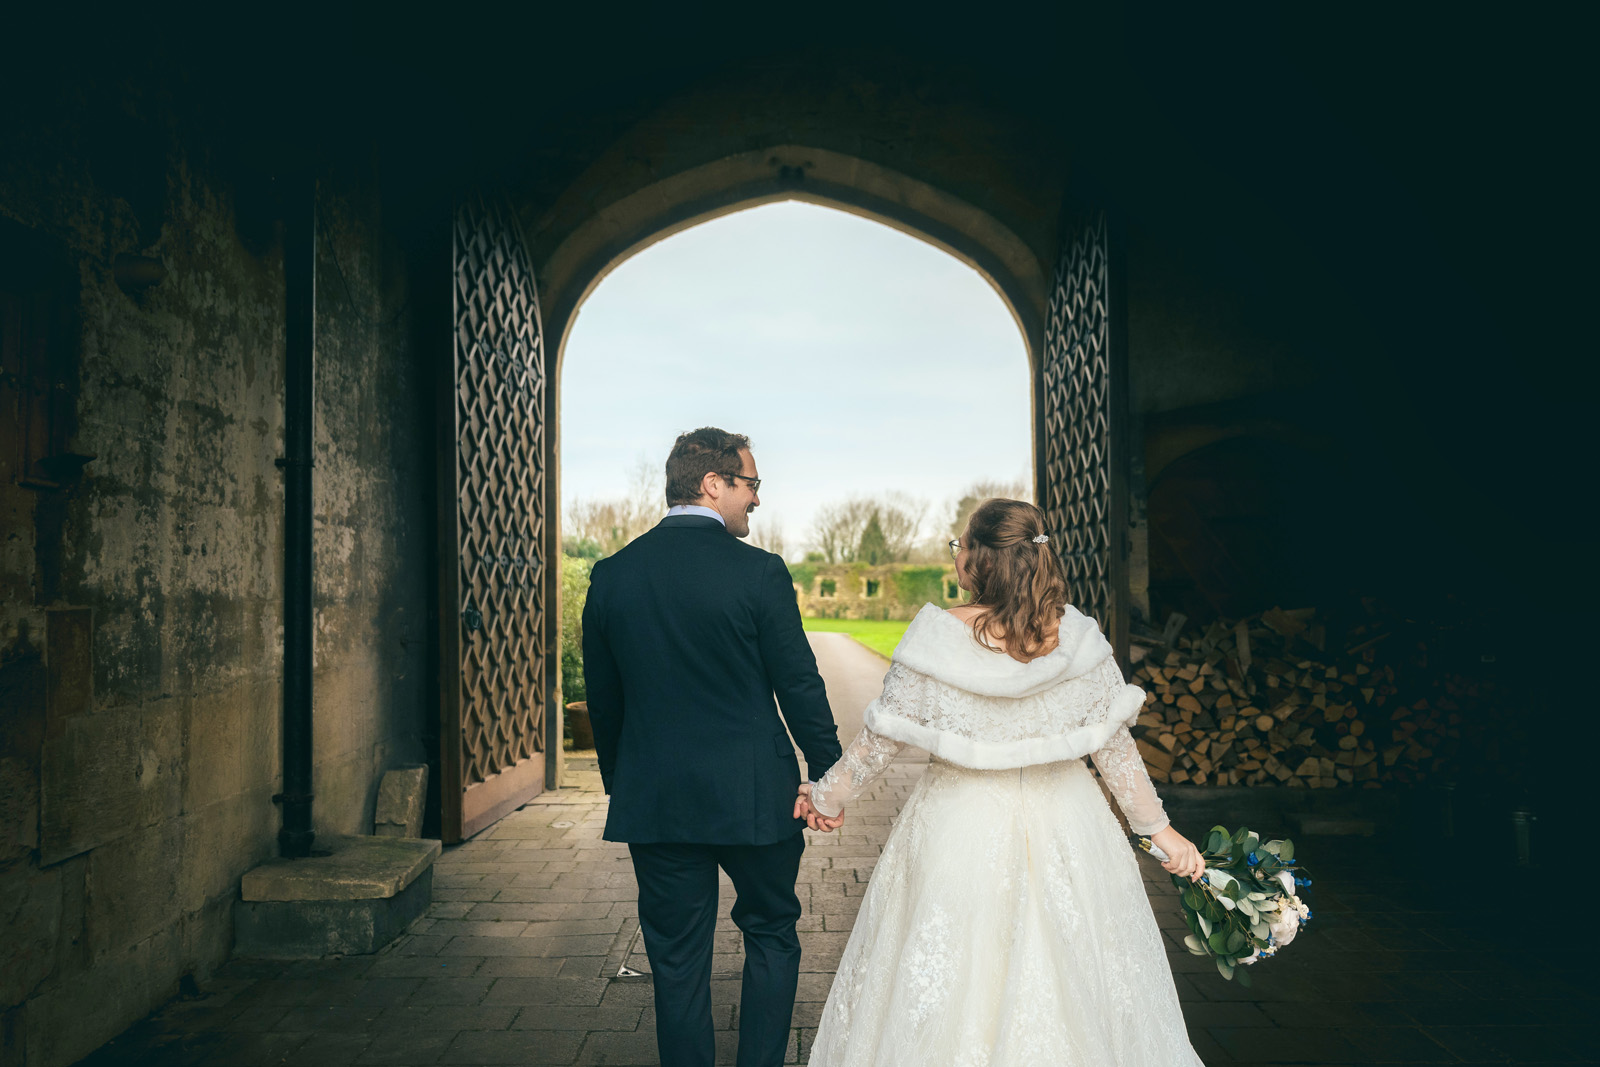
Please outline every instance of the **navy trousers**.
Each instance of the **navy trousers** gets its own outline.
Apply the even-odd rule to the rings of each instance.
[[[798,980],[801,951],[795,927],[801,911],[795,887],[805,839],[799,834],[770,845],[748,846],[667,843],[629,844],[639,889],[639,917],[653,978],[659,1056],[662,1067],[710,1067],[715,1062],[710,984],[718,892],[718,866],[728,874],[738,895],[731,917],[743,934],[745,957],[739,1018],[738,1067],[779,1067],[784,1061]]]

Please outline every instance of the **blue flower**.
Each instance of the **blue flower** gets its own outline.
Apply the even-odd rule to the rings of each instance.
[[[1259,858],[1256,852],[1250,852],[1247,858],[1248,865],[1253,866],[1258,865],[1259,861]]]

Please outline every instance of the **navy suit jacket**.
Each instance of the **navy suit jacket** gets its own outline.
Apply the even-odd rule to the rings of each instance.
[[[710,516],[665,517],[657,526],[593,568],[583,619],[583,657],[589,710],[604,788],[611,798],[604,839],[637,843],[769,844],[793,836],[804,824],[791,816],[800,776],[789,733],[805,755],[810,778],[820,777],[842,754],[830,705],[802,626],[790,577],[781,557],[743,543]]]

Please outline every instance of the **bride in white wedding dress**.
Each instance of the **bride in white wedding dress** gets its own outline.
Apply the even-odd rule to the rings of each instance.
[[[865,727],[837,764],[813,787],[802,786],[806,805],[825,818],[840,815],[907,743],[929,750],[933,759],[899,815],[875,869],[823,1012],[809,1060],[812,1067],[995,1067],[1051,1065],[1185,1067],[1201,1063],[1189,1043],[1164,948],[1131,847],[1082,758],[1091,755],[1134,831],[1154,837],[1173,873],[1197,879],[1204,867],[1196,847],[1171,828],[1127,729],[1143,704],[1143,691],[1126,683],[1097,624],[1065,603],[1065,585],[1038,508],[1020,501],[988,500],[956,543],[957,573],[973,602],[948,612],[927,604],[913,621],[895,653],[880,697],[865,710]]]

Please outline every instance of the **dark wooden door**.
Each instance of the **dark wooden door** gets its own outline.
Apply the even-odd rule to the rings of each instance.
[[[545,781],[546,649],[546,362],[535,281],[513,214],[493,198],[474,195],[457,209],[452,232],[454,337],[451,387],[442,394],[441,412],[452,454],[441,457],[441,645],[442,655],[441,792],[442,836],[451,843],[472,835],[543,791]]]
[[[1125,318],[1110,221],[1103,210],[1074,217],[1066,229],[1045,329],[1040,387],[1041,433],[1040,501],[1067,575],[1069,601],[1101,624],[1122,662],[1127,663],[1127,518],[1125,437],[1127,430]]]

